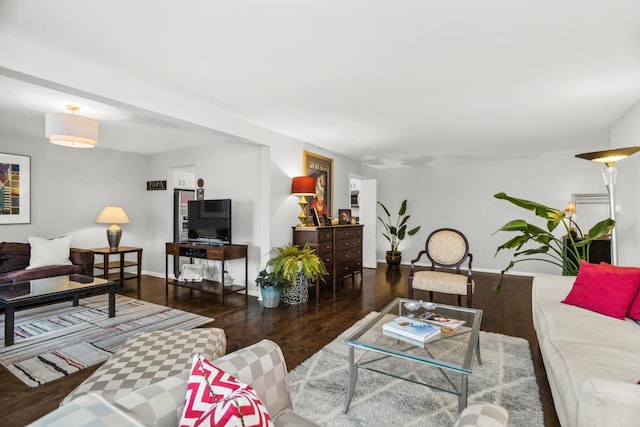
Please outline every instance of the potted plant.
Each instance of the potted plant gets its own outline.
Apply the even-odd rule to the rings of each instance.
[[[386,252],[386,260],[388,265],[393,269],[398,269],[401,261],[401,251],[398,250],[399,243],[407,236],[413,236],[420,230],[421,225],[407,231],[407,223],[411,215],[405,215],[407,208],[407,200],[405,199],[401,204],[397,219],[393,222],[389,211],[383,203],[379,202],[378,203],[383,209],[387,217],[387,221],[386,221],[378,215],[378,220],[382,223],[386,232],[381,233],[390,242],[390,250]]]
[[[609,218],[595,224],[588,232],[584,234],[575,222],[565,217],[564,211],[552,208],[533,201],[511,197],[503,192],[494,195],[495,198],[508,201],[513,204],[522,208],[533,211],[535,215],[546,220],[546,229],[537,226],[520,219],[510,221],[501,227],[496,233],[500,231],[515,232],[519,234],[500,245],[497,249],[496,254],[502,250],[514,250],[513,257],[508,266],[501,271],[499,283],[494,287],[494,292],[499,293],[505,273],[509,271],[516,263],[527,261],[541,261],[553,264],[562,268],[563,275],[577,275],[581,259],[589,262],[589,247],[593,241],[608,234],[615,225],[615,221]],[[566,233],[565,237],[556,237],[553,233],[561,223]],[[528,243],[538,245],[527,249],[521,250]]]
[[[289,282],[285,279],[271,272],[267,271],[266,268],[259,272],[257,278],[255,279],[256,285],[260,286],[263,306],[266,308],[274,308],[279,305],[281,293],[289,286]]]
[[[280,297],[284,303],[294,304],[308,301],[308,284],[316,280],[327,272],[323,262],[317,255],[313,247],[307,242],[302,248],[297,245],[291,245],[275,248],[276,256],[271,259],[267,262],[268,266],[272,267],[273,274],[287,281],[288,285]]]

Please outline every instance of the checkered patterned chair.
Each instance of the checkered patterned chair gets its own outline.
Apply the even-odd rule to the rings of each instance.
[[[460,231],[449,228],[442,228],[432,232],[426,240],[425,250],[420,251],[417,257],[411,261],[410,273],[408,280],[408,297],[413,299],[414,290],[429,291],[429,300],[433,302],[433,293],[437,292],[458,295],[458,305],[461,306],[461,296],[465,294],[467,307],[471,307],[475,284],[472,278],[472,255],[469,251],[469,244],[467,239]],[[416,270],[415,265],[423,255],[427,256],[431,264],[429,270]],[[465,274],[461,274],[461,266],[468,260],[467,270]]]
[[[223,329],[216,328],[197,328],[197,329],[174,331],[157,331],[140,333],[131,338],[94,373],[62,400],[61,405],[66,404],[80,395],[94,392],[109,400],[113,401],[133,391],[167,378],[188,372],[191,367],[193,354],[198,352],[210,360],[217,358],[225,354],[226,348],[226,336]]]
[[[107,399],[96,390],[78,395],[77,390],[73,393],[75,397],[56,410],[32,424],[33,427],[48,426],[80,427],[107,426],[161,426],[174,427],[178,425],[183,409],[189,373],[188,367],[184,372],[147,385],[123,395],[110,391],[109,395],[118,397],[112,401]],[[268,340],[263,340],[257,343],[211,361],[216,365],[240,381],[251,385],[263,402],[277,427],[311,427],[317,425],[295,413],[292,409],[287,378],[287,369],[283,354],[278,345]]]

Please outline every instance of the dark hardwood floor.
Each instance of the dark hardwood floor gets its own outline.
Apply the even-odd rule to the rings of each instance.
[[[232,351],[266,338],[276,341],[283,350],[289,370],[293,369],[370,311],[379,310],[395,297],[406,296],[408,269],[405,265],[398,271],[391,271],[383,264],[379,264],[377,269],[365,269],[362,280],[357,275],[354,283],[347,279],[340,287],[334,299],[330,287],[323,287],[318,303],[312,294],[309,302],[294,306],[283,304],[274,309],[266,309],[252,296],[246,303],[243,295],[236,294],[225,297],[225,307],[221,306],[219,296],[191,292],[187,289],[170,287],[168,301],[165,299],[164,280],[143,275],[141,299],[216,318],[209,326],[224,328],[227,338],[227,352]],[[473,306],[483,310],[482,330],[525,338],[529,341],[544,411],[545,426],[553,427],[559,426],[532,323],[531,310],[531,277],[508,276],[499,295],[491,292],[498,275],[475,272],[474,276],[476,283]],[[0,398],[0,426],[22,426],[55,409],[63,398],[95,370],[95,366],[36,388],[27,387],[4,368],[0,366],[0,383],[2,387]],[[136,298],[135,282],[118,288],[118,293]],[[457,297],[438,295],[436,302],[455,304]],[[418,291],[416,298],[429,299]]]

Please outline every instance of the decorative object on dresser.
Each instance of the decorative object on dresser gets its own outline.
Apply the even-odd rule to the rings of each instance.
[[[108,223],[113,224],[107,228],[107,235],[109,246],[112,251],[117,251],[122,234],[122,230],[118,224],[130,223],[129,219],[124,211],[121,207],[113,206],[107,206],[100,213],[96,220],[97,223]]]
[[[381,234],[390,242],[390,250],[386,252],[386,261],[389,267],[393,269],[398,269],[401,262],[401,251],[398,250],[400,242],[407,236],[413,236],[420,230],[421,225],[407,231],[407,223],[411,215],[406,215],[407,205],[407,198],[401,204],[398,212],[398,216],[394,224],[392,221],[391,214],[385,205],[378,201],[378,203],[383,209],[387,217],[386,221],[381,218],[383,217],[378,216],[378,220],[382,223],[386,231]]]
[[[298,218],[300,222],[299,226],[305,226],[306,224],[307,214],[306,214],[308,202],[307,201],[306,196],[311,196],[315,195],[315,180],[309,176],[300,176],[292,178],[291,194],[300,197],[299,205],[301,209]],[[317,212],[314,208],[313,212],[315,212],[317,219]]]
[[[168,289],[170,285],[195,289],[204,292],[221,295],[222,304],[224,307],[224,295],[245,290],[245,302],[248,298],[247,288],[248,278],[248,246],[239,244],[215,244],[193,243],[167,242],[165,245],[166,259],[165,270],[165,293],[168,297]],[[221,261],[221,276],[220,280],[204,279],[198,282],[190,281],[180,281],[174,278],[169,279],[169,256],[190,258],[190,262],[195,259]],[[244,259],[244,267],[245,285],[227,282],[226,275],[227,270],[226,266],[228,261]]]
[[[281,298],[283,302],[290,304],[296,304],[308,301],[308,287],[310,281],[319,281],[327,272],[325,265],[312,246],[306,243],[302,247],[298,245],[290,245],[278,248],[275,248],[276,255],[267,262],[267,266],[271,267],[275,276],[282,278],[290,283],[283,291]]]
[[[2,188],[3,202],[0,208],[0,224],[26,224],[30,223],[30,156],[26,156],[10,154],[0,153],[0,187]]]
[[[335,295],[337,283],[347,276],[353,277],[358,272],[362,278],[362,235],[363,225],[347,225],[343,226],[310,227],[302,228],[293,228],[293,244],[300,245],[311,244],[323,262],[328,274],[322,278],[324,283],[332,284],[334,296]],[[316,300],[319,296],[320,281],[316,281]]]
[[[96,275],[117,282],[123,287],[125,280],[137,279],[137,291],[139,296],[140,289],[142,266],[142,248],[123,246],[114,250],[107,248],[95,248],[91,249],[94,255],[102,256],[102,263],[95,263],[94,268],[102,270],[102,274]],[[136,260],[126,259],[126,255],[131,253],[136,255]],[[135,266],[136,270],[135,273],[124,270]],[[117,258],[114,260],[110,259],[113,255]],[[118,272],[111,273],[109,272],[114,269]]]

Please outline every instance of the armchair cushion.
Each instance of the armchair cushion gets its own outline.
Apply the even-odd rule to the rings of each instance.
[[[431,271],[415,271],[412,285],[414,289],[431,291],[450,294],[465,295],[467,294],[467,277],[468,276],[451,272]],[[471,281],[473,292],[475,289],[475,281]]]

